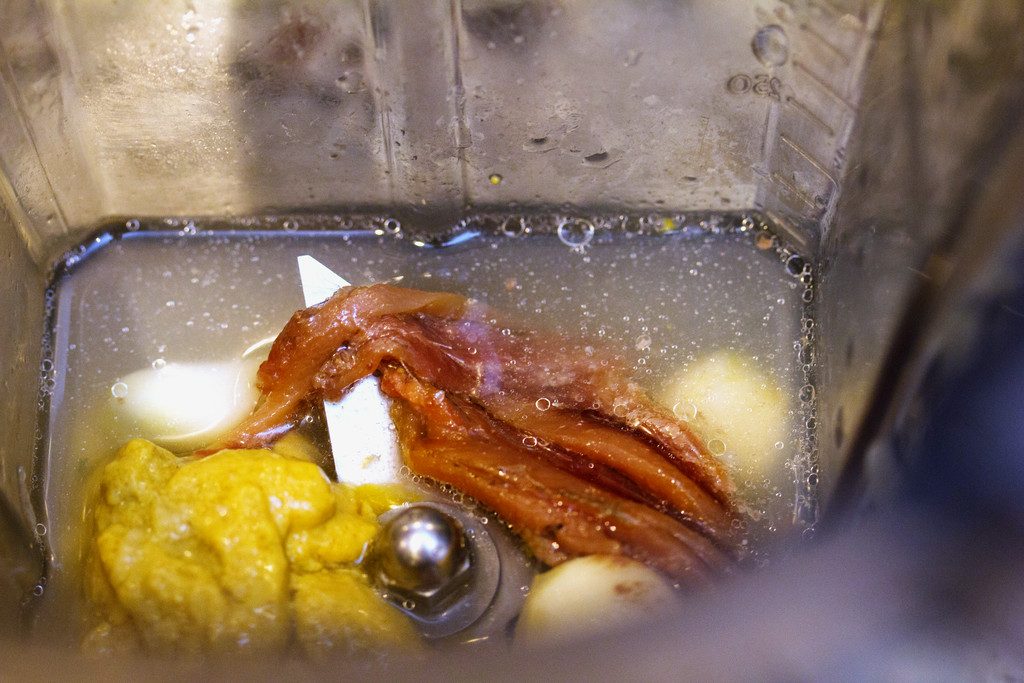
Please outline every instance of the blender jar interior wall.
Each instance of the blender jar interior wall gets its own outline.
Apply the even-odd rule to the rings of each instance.
[[[1021,5],[1014,2],[910,2],[874,0],[699,0],[667,2],[524,0],[355,0],[335,3],[259,2],[78,3],[60,0],[11,0],[0,5],[0,301],[10,318],[0,332],[1,424],[0,488],[32,529],[32,458],[46,283],[56,258],[110,220],[167,216],[229,216],[380,210],[402,215],[426,230],[444,231],[469,210],[512,207],[522,210],[756,211],[816,266],[819,492],[826,497],[840,471],[899,317],[937,241],[947,235],[973,165],[1020,86]]]
[[[111,218],[248,215],[374,209],[409,218],[422,231],[449,229],[469,208],[578,211],[761,211],[804,255],[811,256],[836,201],[846,140],[853,125],[864,67],[884,5],[876,0],[848,0],[806,4],[706,0],[658,3],[473,0],[348,1],[328,4],[203,2],[144,4],[17,0],[0,7],[2,169],[14,193],[9,205],[23,245],[43,268]]]

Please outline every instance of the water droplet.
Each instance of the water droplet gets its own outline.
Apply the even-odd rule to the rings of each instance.
[[[784,30],[779,25],[768,25],[757,31],[752,40],[751,47],[754,54],[764,66],[781,66],[788,60],[789,52],[788,38]]]
[[[635,346],[636,350],[643,351],[647,351],[650,349],[652,342],[652,337],[648,334],[645,333],[640,335],[636,339]]]
[[[118,381],[111,386],[111,393],[114,398],[119,400],[124,399],[127,397],[129,389],[128,385],[124,382]]]

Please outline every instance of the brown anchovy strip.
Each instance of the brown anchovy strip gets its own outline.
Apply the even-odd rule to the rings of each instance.
[[[324,303],[297,312],[281,332],[258,376],[264,400],[221,446],[256,447],[278,438],[310,400],[337,399],[357,380],[374,373],[381,376],[381,389],[394,400],[392,410],[404,459],[412,471],[449,484],[489,506],[514,528],[537,558],[552,566],[573,557],[598,553],[630,556],[684,582],[705,583],[735,562],[737,543],[732,483],[724,469],[686,425],[649,399],[610,353],[585,342],[508,323],[494,311],[456,295],[377,285],[345,288]]]

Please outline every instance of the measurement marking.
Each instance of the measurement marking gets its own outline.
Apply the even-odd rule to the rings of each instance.
[[[783,133],[779,133],[780,140],[786,144],[806,160],[831,181],[834,187],[838,187],[838,183],[834,176],[815,158],[803,147]]]
[[[805,105],[804,103],[792,96],[786,96],[786,102],[792,105],[806,116],[813,122],[817,124],[827,131],[828,135],[832,137],[836,136],[833,128]]]
[[[849,17],[857,21],[860,27],[863,27],[863,22],[860,17],[844,10],[836,6],[833,0],[811,0],[810,4],[826,10],[837,17]],[[862,6],[861,13],[863,14],[864,7]]]
[[[825,10],[835,16],[840,16],[845,13],[838,8],[833,3],[828,0],[809,0],[811,5]]]
[[[706,142],[710,119],[708,116],[702,116],[699,121],[698,147],[697,152],[697,161],[706,163],[706,157],[708,154]]]
[[[807,194],[792,183],[779,173],[774,171],[769,177],[788,189],[812,209],[817,210],[820,209]]]
[[[837,92],[828,84],[818,76],[812,72],[809,68],[800,61],[794,60],[793,63],[794,67],[799,69],[805,73],[808,77],[820,87],[829,95],[852,111],[856,112],[856,107]]]
[[[785,241],[796,247],[798,251],[809,251],[810,241],[804,232],[793,226],[790,218],[784,218],[770,209],[763,209],[765,215],[769,220],[773,226],[785,236]]]
[[[851,64],[851,58],[839,47],[830,41],[824,36],[806,23],[802,23],[798,27],[807,33],[818,41],[822,45],[832,52],[846,65]]]
[[[470,175],[466,150],[472,143],[472,139],[466,120],[466,97],[464,80],[461,68],[461,45],[460,28],[463,24],[461,0],[451,0],[449,8],[449,20],[451,33],[450,50],[451,67],[453,71],[454,91],[454,102],[456,122],[455,138],[461,185],[461,193],[464,203],[468,203],[469,199]]]
[[[390,109],[387,90],[379,86],[383,80],[383,71],[382,60],[379,56],[374,59],[366,60],[366,74],[370,83],[377,84],[372,89],[374,104],[378,117],[384,159],[386,166],[385,173],[389,194],[393,199],[395,195],[395,168],[397,164],[396,153],[390,121]],[[382,44],[382,26],[374,20],[374,14],[370,6],[370,0],[364,0],[361,4],[364,26],[364,34],[368,40],[367,53],[374,55],[378,55],[378,46]]]
[[[771,129],[772,113],[772,107],[766,107],[766,111],[765,122],[763,128],[763,132],[761,150],[761,155],[763,159],[767,159],[768,157],[767,153],[769,148],[769,144],[770,140],[769,133]]]

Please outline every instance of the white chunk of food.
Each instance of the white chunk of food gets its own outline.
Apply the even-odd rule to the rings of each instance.
[[[691,363],[669,382],[661,393],[660,400],[679,417],[687,421],[704,440],[710,451],[738,473],[765,476],[778,468],[781,459],[787,456],[786,446],[789,438],[789,399],[775,381],[758,367],[757,361],[734,352],[718,351],[700,358]]]
[[[608,631],[647,619],[676,604],[677,598],[671,586],[656,572],[640,562],[619,556],[593,555],[570,560],[536,577],[533,582],[516,627],[517,641],[530,643],[562,641]]]
[[[163,366],[138,370],[123,378],[112,390],[114,409],[133,431],[172,451],[182,452],[205,446],[226,432],[251,411],[259,394],[254,382],[258,361],[252,358],[237,361],[200,363],[168,363]]]

